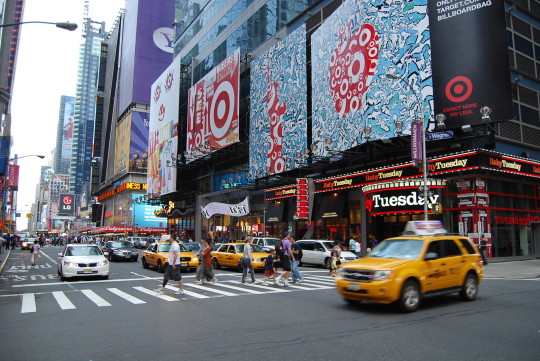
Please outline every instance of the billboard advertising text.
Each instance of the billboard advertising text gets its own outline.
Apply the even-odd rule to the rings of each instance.
[[[154,206],[146,204],[136,203],[138,202],[132,202],[132,222],[134,227],[157,227],[167,229],[167,218],[159,218],[155,215],[154,211],[158,210],[162,208],[161,206]],[[132,199],[134,200],[139,198],[141,194],[132,194]]]
[[[451,128],[476,124],[484,122],[479,110],[484,106],[488,106],[492,109],[491,120],[496,121],[513,119],[511,84],[506,36],[504,0],[491,0],[489,1],[430,1],[429,9],[432,44],[433,74],[435,105],[435,114],[443,113],[447,116],[446,125]]]
[[[61,216],[73,216],[75,211],[75,198],[73,194],[61,194],[60,197],[58,214]]]
[[[73,138],[74,118],[74,97],[64,96],[63,123],[62,139],[61,148],[61,161],[69,161],[71,156]]]
[[[117,124],[116,129],[115,154],[114,173],[117,174],[123,172],[124,174],[127,170],[129,159],[130,142],[131,122],[131,113],[129,113],[121,122]]]
[[[430,36],[427,9],[427,0],[402,1],[398,0],[385,1],[383,7],[376,2],[364,0],[347,0],[312,34],[312,110],[313,116],[312,142],[315,156],[323,156],[351,148],[367,141],[395,137],[402,134],[410,134],[410,125],[419,112],[427,121],[433,112],[430,49]],[[391,74],[401,79],[388,79],[386,74]],[[415,93],[419,98],[419,105]]]
[[[148,194],[168,194],[176,191],[176,162],[178,150],[178,124],[180,81],[180,60],[178,56],[174,61],[158,79],[152,86],[152,95],[150,111],[149,136],[148,145],[148,165],[147,182],[148,186],[147,190]]]
[[[149,114],[140,112],[132,111],[131,116],[132,120],[131,125],[129,163],[129,170],[136,172],[146,172],[148,159],[148,146],[149,124]]]
[[[239,141],[239,88],[240,50],[237,49],[199,81],[188,91],[188,99],[187,140],[186,149],[187,153],[186,160],[189,162],[216,150],[221,149]]]
[[[256,178],[279,173],[298,167],[304,160],[304,151],[307,146],[307,87],[306,64],[306,26],[302,26],[267,51],[251,63],[250,120],[250,173]]]

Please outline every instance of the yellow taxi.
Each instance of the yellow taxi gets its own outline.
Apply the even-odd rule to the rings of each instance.
[[[171,247],[171,242],[157,242],[151,244],[142,252],[141,259],[143,268],[156,267],[158,272],[164,272],[164,271],[168,265],[169,251]],[[179,244],[180,248],[180,265],[181,269],[196,270],[199,265],[199,261],[198,257],[189,251],[183,244]]]
[[[402,311],[412,312],[417,310],[424,296],[459,292],[463,299],[469,301],[476,299],[479,285],[483,279],[483,265],[480,253],[472,241],[464,236],[447,234],[440,221],[414,221],[408,223],[402,236],[385,239],[366,257],[347,263],[338,269],[336,277],[336,287],[339,294],[348,302],[353,304],[362,301],[381,303],[396,303]]]
[[[214,251],[211,252],[213,269],[221,269],[221,267],[231,267],[239,270],[243,269],[240,263],[240,260],[243,256],[245,243],[225,243],[220,246]],[[268,253],[263,250],[260,246],[251,244],[252,250],[252,256],[253,260],[252,264],[254,269],[264,269],[265,267],[264,263]]]
[[[35,238],[26,238],[20,242],[21,250],[25,249],[26,250],[31,250],[32,246],[37,239]]]

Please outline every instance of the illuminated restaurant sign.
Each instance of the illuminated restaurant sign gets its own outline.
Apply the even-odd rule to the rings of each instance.
[[[265,191],[265,200],[273,200],[290,197],[295,197],[296,195],[297,190],[296,185],[293,185],[285,187],[268,190]]]
[[[98,197],[98,201],[101,201],[125,190],[147,190],[147,184],[145,183],[139,183],[127,182],[129,183],[124,183],[115,188],[110,190],[99,196]]]

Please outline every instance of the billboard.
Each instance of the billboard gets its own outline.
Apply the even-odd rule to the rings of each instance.
[[[480,107],[489,106],[492,110],[491,119],[495,121],[509,120],[513,118],[512,100],[504,4],[503,0],[481,1],[483,2],[463,1],[450,3],[445,1],[430,1],[429,8],[432,44],[433,76],[435,103],[435,114],[443,113],[447,116],[446,125],[451,128],[476,124],[484,122],[480,113]]]
[[[173,59],[172,53],[174,37],[173,36],[174,30],[171,25],[174,21],[174,10],[175,2],[170,0],[126,0],[125,15],[121,43],[123,55],[120,60],[119,91],[119,113],[121,113],[133,102],[149,104],[151,97],[150,89],[152,84],[169,65]]]
[[[8,187],[13,188],[11,189],[17,190],[19,183],[19,165],[10,164],[9,166],[8,164]]]
[[[129,158],[130,144],[131,122],[131,112],[123,119],[116,126],[115,156],[114,169],[114,174],[117,174],[121,172],[126,172],[128,168]]]
[[[237,142],[239,138],[239,100],[240,50],[237,49],[212,70],[188,90],[188,105],[186,155],[186,161],[190,162],[209,153],[226,147]]]
[[[168,194],[176,191],[176,162],[178,150],[178,125],[179,105],[180,83],[180,59],[176,58],[174,61],[156,81],[152,86],[152,95],[150,111],[148,150],[148,165],[147,182],[148,186],[147,190],[148,194]]]
[[[161,206],[154,206],[146,204],[141,204],[134,201],[132,203],[132,223],[134,227],[150,227],[167,228],[167,219],[162,217],[160,218],[155,215],[154,211],[158,210],[162,208]],[[137,199],[142,195],[133,193],[132,196],[133,200]]]
[[[140,112],[133,111],[131,114],[131,127],[129,153],[129,170],[136,172],[147,172],[148,150],[149,120],[149,114]]]
[[[359,145],[369,140],[384,139],[410,133],[412,121],[418,116],[428,120],[433,115],[433,87],[431,77],[430,36],[427,9],[427,0],[402,1],[398,0],[385,1],[383,6],[375,2],[364,0],[346,0],[313,34],[311,39],[312,69],[312,148],[314,156],[327,156]],[[400,79],[387,79],[387,74],[394,75]]]
[[[251,62],[250,119],[250,141],[249,145],[250,171],[254,178],[258,178],[287,171],[300,166],[304,159],[304,151],[307,147],[307,90],[306,57],[306,29],[304,24],[298,29],[257,58]]]
[[[63,101],[64,108],[62,111],[63,123],[63,127],[61,145],[61,153],[60,158],[61,162],[65,162],[69,163],[71,156],[73,139],[74,121],[74,102],[75,98],[70,96],[63,96],[64,103]]]
[[[43,166],[41,168],[41,174],[40,181],[43,183],[50,182],[52,179],[54,172],[54,171],[51,167]]]
[[[73,194],[60,194],[58,213],[59,216],[73,216],[75,211],[75,198]]]

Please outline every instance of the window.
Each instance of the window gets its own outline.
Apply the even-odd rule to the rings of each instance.
[[[303,251],[304,250],[313,251],[315,243],[313,242],[299,242],[299,244]]]
[[[474,248],[470,242],[467,239],[461,238],[460,237],[459,241],[464,248],[466,249],[469,254],[473,254],[476,253]]]
[[[452,257],[462,255],[462,254],[458,246],[454,241],[450,239],[445,239],[447,240],[443,240],[444,248],[446,257]]]

